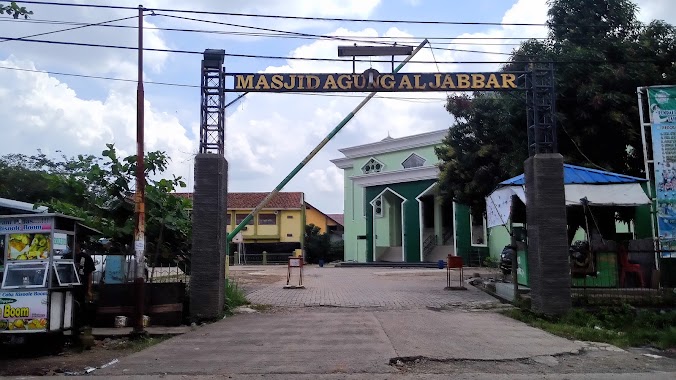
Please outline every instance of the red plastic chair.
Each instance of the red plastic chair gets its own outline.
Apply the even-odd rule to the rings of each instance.
[[[626,273],[636,273],[638,277],[641,289],[644,287],[644,282],[642,269],[640,264],[629,263],[628,253],[625,247],[620,247],[618,250],[618,256],[620,268],[620,284],[623,288],[625,284]]]

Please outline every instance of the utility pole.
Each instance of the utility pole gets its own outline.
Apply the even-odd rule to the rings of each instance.
[[[136,174],[135,205],[135,214],[134,245],[136,269],[134,285],[135,293],[135,309],[133,325],[133,335],[138,336],[142,336],[146,333],[144,328],[143,321],[145,301],[144,257],[145,255],[145,181],[144,158],[144,97],[143,74],[143,15],[144,7],[139,4],[138,29],[138,66],[137,95],[137,151]]]

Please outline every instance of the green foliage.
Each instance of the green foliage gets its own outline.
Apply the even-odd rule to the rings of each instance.
[[[238,285],[235,281],[229,280],[231,281],[227,281],[225,289],[225,312],[231,315],[235,308],[241,306],[251,304],[246,298],[242,289]]]
[[[11,2],[10,5],[4,5],[0,4],[0,14],[6,14],[11,15],[15,20],[22,16],[27,20],[28,16],[33,14],[33,12],[28,10],[24,7],[20,7],[16,2]]]
[[[560,336],[572,339],[610,343],[620,347],[651,345],[664,349],[676,347],[676,315],[676,311],[636,310],[626,305],[603,309],[588,311],[581,309],[574,309],[560,317],[555,317],[539,315],[526,310],[516,309],[506,311],[505,315]]]
[[[114,144],[107,144],[100,157],[80,155],[73,157],[62,156],[58,159],[51,159],[41,152],[35,155],[10,154],[0,157],[0,196],[21,201],[45,205],[52,211],[83,218],[85,223],[103,232],[105,237],[112,240],[114,250],[126,252],[130,249],[135,222],[134,207],[136,155],[119,158]],[[158,257],[170,257],[178,253],[188,254],[191,236],[191,224],[188,210],[191,205],[189,200],[171,195],[178,189],[186,186],[184,181],[179,177],[155,179],[166,170],[169,160],[165,152],[148,152],[144,157],[146,206],[146,250],[154,256],[153,261]]]
[[[513,53],[503,70],[525,70],[525,61],[556,61],[555,72],[559,150],[567,163],[596,167],[606,170],[641,176],[643,171],[640,131],[636,123],[638,112],[635,89],[640,86],[672,84],[676,78],[676,27],[660,21],[642,24],[636,20],[636,6],[628,0],[609,0],[591,3],[585,0],[551,0],[548,20],[549,36],[548,40],[523,42]],[[446,108],[455,120],[443,145],[437,149],[441,172],[440,181],[446,197],[472,206],[473,212],[479,213],[485,209],[485,198],[499,182],[523,172],[523,161],[527,158],[526,109],[523,93],[475,93],[471,96],[449,96]]]
[[[320,259],[326,262],[330,262],[343,259],[344,255],[343,251],[344,245],[342,241],[330,242],[330,235],[328,232],[320,233],[321,229],[313,224],[308,224],[305,229],[305,258],[308,263],[318,263]]]

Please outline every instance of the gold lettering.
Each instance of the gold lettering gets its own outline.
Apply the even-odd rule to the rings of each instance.
[[[472,88],[475,89],[483,89],[485,86],[485,76],[482,74],[471,74],[472,78]]]
[[[270,89],[266,76],[261,74],[259,77],[255,88],[258,89]]]
[[[395,84],[395,80],[394,75],[390,74],[385,74],[380,76],[380,84],[383,89],[387,89],[388,90],[393,89]]]
[[[3,312],[3,317],[6,318],[25,318],[29,317],[30,313],[30,309],[27,307],[12,308],[9,304],[5,304]]]
[[[413,88],[410,80],[408,76],[404,74],[398,87],[400,89],[406,88],[404,89],[412,90]]]
[[[366,85],[366,80],[362,75],[358,74],[354,74],[352,75],[352,79],[353,87],[356,89],[364,89]]]
[[[428,83],[430,89],[435,89],[433,90],[439,89],[439,88],[441,85],[441,74],[434,74],[435,80],[431,82]]]
[[[288,90],[294,90],[296,86],[296,76],[295,74],[291,74],[289,77],[290,81],[289,82],[284,84],[284,88]]]
[[[466,89],[470,87],[471,83],[470,82],[470,76],[467,74],[458,74],[457,77],[458,88],[462,89]]]
[[[298,75],[298,85],[297,89],[299,90],[303,90],[306,88],[303,85],[303,81],[304,75]]]
[[[320,79],[318,76],[314,75],[308,75],[306,78],[307,89],[310,90],[314,90],[319,88],[320,84]]]
[[[516,75],[514,74],[501,74],[502,78],[502,88],[517,88],[517,87],[515,83],[516,79]]]
[[[420,83],[421,77],[421,75],[417,74],[415,75],[414,76],[414,85],[415,89],[423,90],[426,89],[427,85],[426,83]]]
[[[325,83],[323,88],[326,89],[332,89],[334,90],[338,88],[336,84],[335,77],[334,79],[333,75],[328,75]]]
[[[455,84],[453,80],[453,76],[448,74],[446,74],[444,78],[444,80],[442,84],[441,83],[442,88],[447,89],[452,89],[456,88]],[[441,74],[436,74],[439,75]]]
[[[486,83],[486,88],[501,88],[501,87],[496,75],[494,74],[490,74],[488,79]]]
[[[282,75],[277,74],[272,76],[271,81],[271,88],[275,90],[277,90],[282,89],[284,85],[283,81],[284,79]]]
[[[254,75],[238,75],[237,78],[237,84],[236,88],[239,89],[252,89],[253,87],[253,83]]]
[[[344,90],[349,89],[353,88],[352,87],[351,75],[349,75],[343,74],[338,77],[337,82],[339,88]]]

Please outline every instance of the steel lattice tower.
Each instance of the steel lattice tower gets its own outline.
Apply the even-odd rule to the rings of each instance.
[[[204,58],[202,62],[201,97],[201,113],[199,153],[211,153],[224,155],[225,131],[225,75],[223,67],[225,51],[219,50],[207,49],[204,53]]]
[[[529,155],[532,156],[539,153],[554,153],[558,151],[557,143],[555,97],[554,74],[554,68],[552,63],[546,64],[532,64],[528,69],[526,76],[527,102],[527,112]]]

